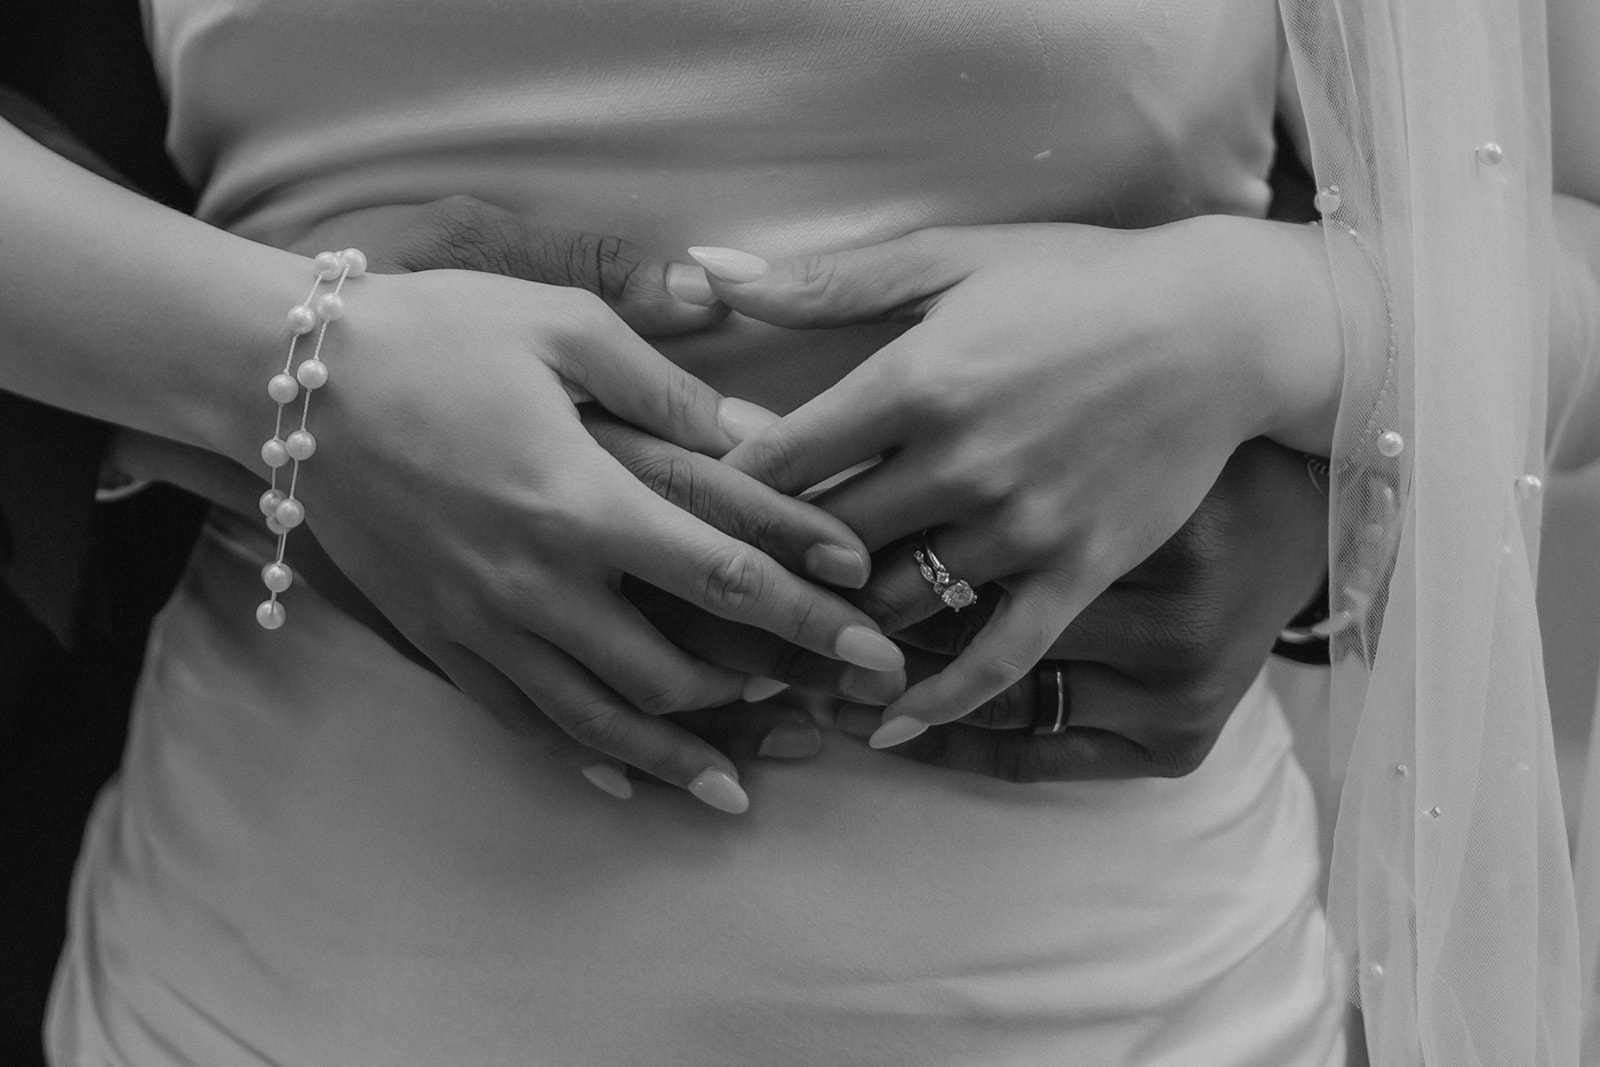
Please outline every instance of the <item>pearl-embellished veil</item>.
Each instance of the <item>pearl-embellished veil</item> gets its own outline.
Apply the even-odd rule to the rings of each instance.
[[[1545,9],[1538,0],[1279,0],[1308,131],[1329,254],[1346,312],[1347,369],[1333,468],[1330,589],[1334,614],[1333,729],[1337,769],[1346,773],[1330,883],[1330,925],[1342,980],[1363,1010],[1372,1063],[1451,1067],[1578,1064],[1579,996],[1576,910],[1544,683],[1534,596],[1546,424],[1551,218],[1550,122]],[[1387,306],[1386,323],[1370,315],[1375,282]]]

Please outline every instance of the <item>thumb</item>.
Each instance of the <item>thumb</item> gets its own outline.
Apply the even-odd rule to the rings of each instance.
[[[931,228],[862,248],[779,259],[770,262],[752,254],[731,248],[700,246],[686,250],[703,268],[716,296],[739,313],[777,325],[794,328],[836,327],[876,321],[919,319],[942,293],[968,275],[975,265],[971,238],[958,228]]]

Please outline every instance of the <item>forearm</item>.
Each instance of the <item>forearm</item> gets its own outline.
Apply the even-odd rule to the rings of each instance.
[[[1552,259],[1547,440],[1550,466],[1557,470],[1578,468],[1600,459],[1600,206],[1574,196],[1557,194],[1553,205],[1556,254]]]
[[[0,389],[111,422],[174,438],[247,461],[261,433],[247,419],[265,408],[252,385],[263,377],[284,335],[283,314],[304,296],[313,272],[305,259],[237,238],[160,206],[88,172],[39,145],[8,124],[0,123],[0,318],[8,327],[0,337]]]

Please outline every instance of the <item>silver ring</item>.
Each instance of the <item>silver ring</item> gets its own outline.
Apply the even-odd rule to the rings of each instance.
[[[920,546],[914,550],[914,558],[924,579],[932,585],[935,593],[947,607],[954,611],[958,611],[977,603],[977,594],[968,582],[954,578],[943,565],[931,547],[931,533],[925,531],[921,538]]]
[[[1036,726],[1034,735],[1056,735],[1062,733],[1066,725],[1067,711],[1063,668],[1058,664],[1052,668],[1048,668],[1041,664],[1044,673],[1053,670],[1055,687],[1055,705],[1053,721],[1047,725],[1043,724]]]

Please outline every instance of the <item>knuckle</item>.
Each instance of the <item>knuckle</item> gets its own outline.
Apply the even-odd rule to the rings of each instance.
[[[781,489],[790,488],[797,490],[809,487],[795,484],[802,479],[801,456],[795,445],[783,436],[772,436],[757,439],[754,443],[750,470],[755,472],[757,477],[770,486]]]
[[[730,547],[718,549],[706,563],[699,576],[698,589],[703,603],[720,612],[737,617],[759,602],[764,591],[765,577],[762,569],[749,546],[735,545]]]
[[[563,267],[566,279],[565,284],[586,290],[607,301],[619,300],[641,264],[640,253],[629,243],[620,237],[580,233],[571,235],[565,240],[565,256]]]
[[[594,698],[563,708],[558,722],[574,741],[589,748],[613,754],[618,752],[626,735],[626,725],[616,710],[601,698]]]
[[[638,709],[648,715],[658,716],[691,709],[696,706],[691,687],[683,685],[671,680],[652,681],[630,694],[632,702]]]
[[[694,512],[692,505],[698,491],[697,482],[698,476],[693,463],[685,454],[655,454],[637,456],[629,466],[638,479],[659,496],[680,507]]]
[[[517,275],[517,258],[525,241],[521,223],[509,213],[468,196],[456,195],[435,202],[427,208],[427,221],[418,237],[403,250],[402,264],[410,269],[454,268],[510,275]]]

